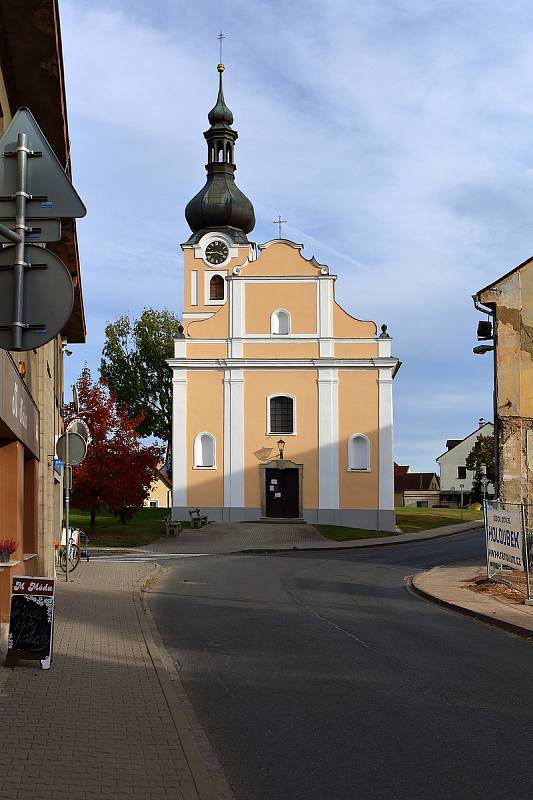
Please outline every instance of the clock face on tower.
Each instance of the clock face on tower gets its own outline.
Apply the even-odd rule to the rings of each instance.
[[[205,251],[205,259],[211,264],[218,265],[224,262],[228,256],[228,248],[224,241],[216,240],[208,244]]]

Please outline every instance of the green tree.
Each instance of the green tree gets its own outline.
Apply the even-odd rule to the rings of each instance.
[[[172,393],[171,372],[165,360],[173,356],[173,341],[178,337],[180,322],[172,313],[166,310],[145,309],[139,319],[133,320],[126,315],[121,316],[116,322],[108,324],[105,329],[106,337],[101,359],[100,372],[104,381],[119,402],[124,404],[131,418],[143,417],[136,430],[143,436],[152,436],[170,444],[172,432]]]
[[[466,459],[465,465],[468,469],[473,471],[473,483],[471,497],[472,500],[481,501],[483,497],[483,490],[481,481],[484,476],[483,466],[486,468],[486,477],[490,483],[494,485],[495,481],[494,440],[494,435],[485,436],[479,435],[470,453]]]

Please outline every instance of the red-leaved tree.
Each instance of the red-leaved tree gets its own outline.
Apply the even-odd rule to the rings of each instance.
[[[66,423],[76,417],[84,420],[89,428],[91,438],[86,457],[80,466],[73,468],[73,503],[76,507],[91,512],[91,528],[95,527],[97,510],[107,508],[125,524],[142,505],[147,496],[163,454],[163,449],[155,445],[145,446],[136,430],[143,415],[130,420],[124,406],[118,404],[102,382],[96,383],[92,380],[90,370],[85,367],[77,383],[80,413],[76,414],[72,406],[66,406]]]

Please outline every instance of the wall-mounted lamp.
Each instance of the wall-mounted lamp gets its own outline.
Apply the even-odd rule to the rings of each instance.
[[[24,361],[19,361],[18,364],[18,371],[21,377],[24,378],[26,377],[26,365]]]
[[[284,453],[285,441],[281,439],[277,441],[277,444],[279,452],[279,460],[283,460],[284,456]]]

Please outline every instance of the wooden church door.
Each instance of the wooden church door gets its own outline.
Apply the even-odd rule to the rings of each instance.
[[[265,470],[266,482],[266,517],[289,518],[299,518],[299,473],[297,468],[278,469],[270,468]]]

